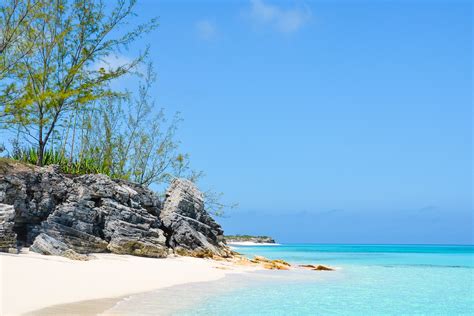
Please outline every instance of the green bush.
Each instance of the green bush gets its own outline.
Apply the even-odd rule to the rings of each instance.
[[[111,176],[109,168],[90,158],[72,159],[68,158],[65,153],[57,150],[49,149],[44,152],[43,165],[57,165],[60,167],[61,171],[67,174],[77,175],[88,174],[103,174]],[[38,151],[34,148],[20,148],[15,150],[13,154],[9,158],[19,161],[32,164],[36,164],[38,159]]]

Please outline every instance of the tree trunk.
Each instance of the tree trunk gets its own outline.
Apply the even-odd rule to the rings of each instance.
[[[44,151],[43,132],[43,128],[41,120],[42,120],[42,114],[40,117],[40,121],[38,137],[38,150],[37,165],[41,167],[42,165],[43,167],[43,155]]]
[[[41,167],[43,166],[43,161],[44,149],[45,145],[43,137],[43,110],[41,104],[38,104],[39,114],[39,122],[38,141],[38,150],[37,165]]]
[[[76,133],[77,115],[77,109],[74,113],[74,119],[73,132],[72,136],[71,151],[69,161],[69,166],[72,166],[74,155],[74,149]]]
[[[43,162],[44,152],[45,144],[41,140],[39,141],[38,152],[37,165],[41,167],[43,166]]]

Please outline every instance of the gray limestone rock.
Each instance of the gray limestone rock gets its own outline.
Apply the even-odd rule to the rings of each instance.
[[[191,182],[181,179],[174,180],[169,188],[163,205],[157,195],[146,187],[123,180],[114,180],[104,175],[96,174],[73,176],[61,174],[56,166],[40,167],[20,163],[9,160],[0,160],[0,251],[9,251],[24,246],[39,253],[65,256],[83,261],[83,254],[106,252],[152,257],[166,257],[172,248],[173,253],[196,256],[228,255],[229,251],[223,240],[223,233],[221,228],[204,209],[203,196]]]
[[[0,251],[8,252],[12,252],[16,248],[17,244],[16,234],[13,229],[14,229],[14,225],[15,211],[13,205],[0,204]]]
[[[160,217],[162,221],[164,231],[168,234],[168,243],[170,247],[174,249],[176,253],[181,254],[195,256],[210,256],[214,255],[225,256],[229,254],[229,249],[225,246],[222,229],[204,209],[204,204],[203,195],[192,182],[184,179],[175,179],[167,190],[163,208]]]
[[[63,256],[75,260],[89,260],[88,256],[77,253],[71,249],[64,243],[46,234],[42,233],[36,237],[34,243],[30,247],[30,251],[31,251],[46,255],[50,255]]]

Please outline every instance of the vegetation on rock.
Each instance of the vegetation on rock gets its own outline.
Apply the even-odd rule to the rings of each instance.
[[[195,257],[227,256],[233,254],[223,242],[222,229],[205,210],[202,195],[191,181],[183,179],[175,179],[168,190],[164,201],[152,191],[141,185],[124,180],[114,180],[104,175],[85,175],[71,178],[57,172],[53,166],[45,167],[29,166],[2,160],[9,167],[0,173],[0,251],[15,251],[23,247],[29,247],[33,251],[44,254],[65,256],[80,260],[88,260],[87,254],[105,252],[151,257],[166,257],[170,251]]]
[[[0,153],[12,159],[41,166],[54,164],[59,166],[62,172],[73,175],[94,174],[103,174],[115,179],[123,179],[147,186],[153,185],[161,190],[175,178],[186,178],[195,182],[202,176],[202,172],[191,169],[189,155],[181,150],[175,133],[181,120],[179,112],[168,118],[163,109],[158,109],[151,95],[156,77],[153,67],[148,61],[149,47],[133,50],[136,54],[131,58],[116,58],[119,54],[159,25],[156,17],[141,24],[134,23],[136,0],[103,1],[99,0],[5,0],[0,3],[0,128],[9,142],[0,146]],[[211,191],[205,191],[205,202],[208,209],[215,214],[221,214],[224,208],[235,206],[221,202],[221,194]],[[115,89],[113,83],[124,78],[135,80],[126,91]]]

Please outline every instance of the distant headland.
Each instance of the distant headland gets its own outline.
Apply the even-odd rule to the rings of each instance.
[[[273,238],[269,236],[262,236],[242,235],[228,235],[224,236],[226,243],[230,245],[277,245],[277,244]]]

